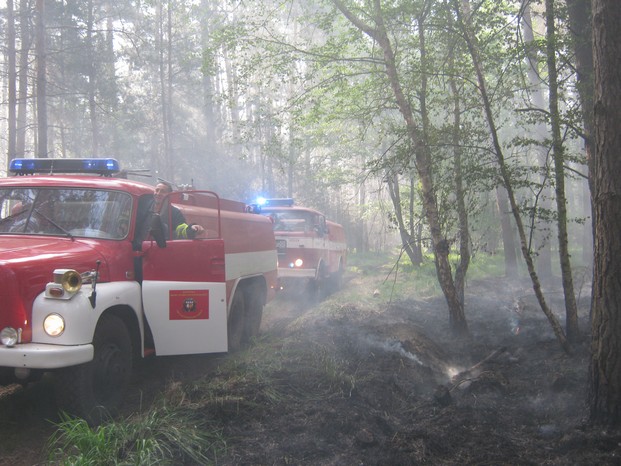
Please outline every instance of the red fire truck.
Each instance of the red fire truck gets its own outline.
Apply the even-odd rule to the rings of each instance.
[[[9,171],[16,176],[0,179],[0,339],[0,383],[26,382],[53,370],[59,407],[94,422],[115,412],[131,374],[133,360],[150,355],[174,355],[223,352],[238,349],[259,331],[263,307],[271,298],[277,285],[277,257],[271,222],[264,216],[248,213],[244,203],[222,199],[210,191],[182,191],[169,194],[162,212],[153,212],[154,187],[122,177],[116,159],[14,159]],[[174,239],[172,210],[180,211],[187,222],[202,225],[205,231],[197,239]]]
[[[280,287],[284,288],[293,283],[305,283],[312,294],[329,292],[340,288],[346,264],[347,250],[345,233],[342,226],[326,219],[325,215],[314,209],[296,206],[291,198],[282,199],[263,199],[259,201],[260,213],[272,219],[278,254],[278,274]]]

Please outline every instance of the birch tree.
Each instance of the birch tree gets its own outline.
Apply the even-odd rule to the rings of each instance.
[[[449,319],[452,329],[455,333],[463,335],[467,333],[467,323],[465,317],[463,304],[460,299],[454,282],[450,263],[448,258],[450,249],[449,244],[442,231],[433,179],[431,158],[421,125],[416,120],[409,101],[404,92],[401,81],[394,51],[384,19],[384,13],[382,9],[381,0],[373,0],[370,11],[366,12],[372,23],[365,22],[351,10],[340,0],[332,0],[335,5],[353,25],[376,42],[382,53],[386,74],[398,108],[403,118],[415,161],[416,168],[421,185],[423,206],[431,234],[437,275],[449,309]]]
[[[503,150],[500,141],[495,117],[492,111],[486,78],[483,72],[476,35],[473,33],[467,9],[465,13],[463,6],[459,4],[458,0],[452,0],[452,5],[458,20],[460,29],[471,56],[481,97],[483,111],[485,115],[495,155],[497,159],[502,181],[507,193],[511,209],[519,234],[522,254],[527,266],[535,295],[543,312],[547,318],[559,342],[566,352],[570,351],[566,336],[556,317],[546,301],[539,278],[535,269],[535,264],[527,240],[526,233],[517,201]]]
[[[558,79],[556,59],[556,43],[555,4],[554,0],[546,0],[546,14],[547,64],[549,80],[549,95],[550,119],[552,134],[555,181],[555,192],[556,196],[559,255],[566,312],[566,333],[569,340],[573,342],[577,341],[579,336],[577,304],[574,290],[569,249],[567,225],[567,201],[565,191],[565,150],[561,135],[561,129],[558,96]]]

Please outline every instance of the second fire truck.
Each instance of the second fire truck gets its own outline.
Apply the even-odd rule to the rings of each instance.
[[[272,220],[278,255],[278,276],[281,289],[289,285],[303,283],[312,295],[323,294],[339,289],[341,285],[346,265],[347,251],[345,232],[341,225],[326,219],[325,215],[314,209],[297,206],[291,198],[281,199],[261,199],[258,203],[261,214],[267,216]]]

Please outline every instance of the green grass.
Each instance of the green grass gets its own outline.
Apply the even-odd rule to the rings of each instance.
[[[348,272],[357,276],[374,278],[373,287],[380,292],[381,296],[390,296],[394,299],[410,297],[414,295],[421,298],[441,295],[441,289],[438,282],[433,256],[429,254],[425,255],[422,265],[414,266],[406,254],[399,256],[399,251],[395,250],[391,253],[378,254],[374,253],[353,254],[348,257]],[[485,254],[478,254],[471,260],[467,273],[467,280],[483,280],[487,278],[504,276],[504,257],[500,254],[491,255]],[[460,257],[456,254],[451,254],[449,258],[454,275]]]
[[[399,256],[398,249],[391,253],[376,254],[372,253],[353,254],[348,257],[348,272],[365,282],[363,289],[368,290],[368,301],[372,301],[373,292],[385,300],[405,298],[412,296],[435,296],[441,292],[437,281],[434,263],[432,258],[425,258],[424,263],[419,267],[413,265],[406,254]],[[351,300],[360,299],[360,296],[350,295]],[[349,290],[345,289],[342,293],[347,294]]]
[[[189,406],[182,403],[170,405],[164,399],[147,413],[95,427],[90,427],[84,420],[63,415],[57,426],[57,430],[48,441],[47,447],[49,464],[60,465],[132,465],[155,464],[168,465],[183,464],[189,462],[208,465],[213,464],[218,452],[225,448],[225,442],[218,428],[210,425]]]

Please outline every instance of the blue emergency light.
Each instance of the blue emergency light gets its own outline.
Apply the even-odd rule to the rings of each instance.
[[[258,204],[264,207],[291,207],[295,204],[293,198],[281,198],[271,199],[259,198],[257,201]]]
[[[116,173],[120,172],[120,164],[116,159],[112,158],[17,158],[10,161],[9,172],[16,175],[30,175],[38,173],[52,174],[56,173],[73,174],[96,174],[104,176],[111,176]]]

